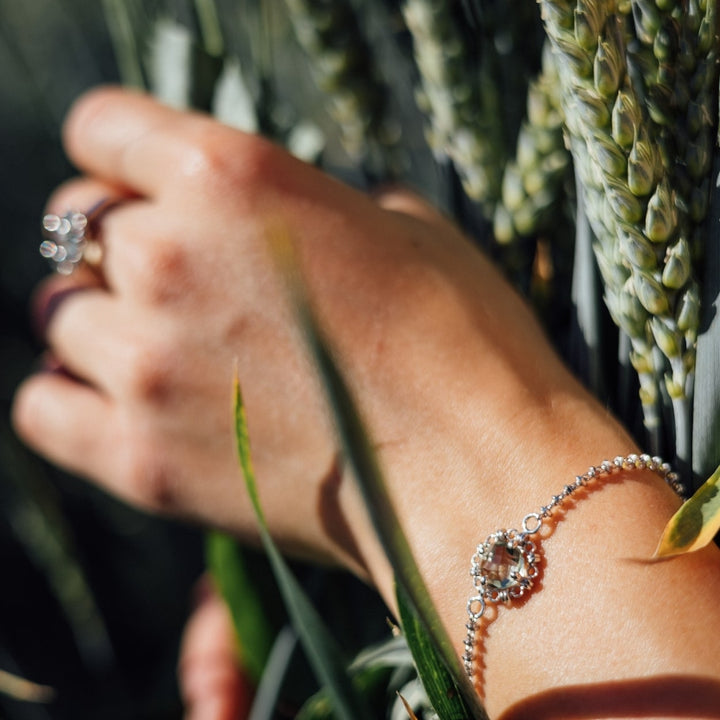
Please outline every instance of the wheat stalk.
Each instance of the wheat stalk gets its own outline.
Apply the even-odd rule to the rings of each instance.
[[[392,174],[391,164],[392,148],[397,139],[388,131],[386,123],[386,90],[366,38],[359,30],[359,19],[352,3],[347,0],[286,0],[289,15],[297,40],[308,56],[316,81],[326,97],[329,112],[339,126],[343,147],[353,159],[361,159],[374,168],[387,165],[379,174]]]
[[[690,434],[688,405],[692,390],[699,301],[697,281],[694,276],[691,248],[700,242],[699,224],[705,216],[712,141],[712,111],[716,75],[715,0],[655,3],[650,0],[615,1],[586,0],[540,0],[545,28],[557,56],[563,104],[577,172],[582,179],[588,215],[597,239],[595,251],[605,286],[605,300],[614,321],[632,340],[631,362],[638,373],[645,424],[653,446],[659,444],[659,381],[672,402],[676,431],[676,453],[688,460]]]
[[[562,194],[562,185],[570,163],[570,155],[564,143],[564,117],[562,109],[557,66],[548,42],[543,49],[542,71],[530,84],[528,91],[526,117],[519,131],[515,158],[506,165],[503,175],[501,197],[495,209],[494,220],[494,237],[500,244],[507,244],[522,236],[534,236],[548,228],[554,219],[552,210],[557,207]]]
[[[469,50],[452,4],[435,0],[405,0],[401,6],[406,25],[412,36],[414,53],[420,79],[417,95],[418,103],[428,118],[427,140],[436,157],[450,159],[458,173],[466,194],[481,205],[486,215],[491,217],[500,194],[502,171],[505,161],[505,154],[498,88],[487,70]]]

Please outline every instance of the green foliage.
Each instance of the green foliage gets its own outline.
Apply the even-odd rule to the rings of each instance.
[[[136,0],[103,0],[108,27],[111,33],[118,66],[124,84],[130,87],[145,88],[146,83],[141,56],[144,39],[143,35],[137,32],[138,28],[143,26],[148,20],[141,3]]]
[[[688,501],[684,503],[667,525],[655,553],[655,558],[662,558],[694,551],[706,546],[711,542],[720,529],[720,466]]]
[[[318,613],[287,565],[270,534],[261,505],[250,454],[250,446],[244,407],[239,382],[235,384],[235,427],[238,452],[245,484],[258,520],[261,540],[270,561],[289,614],[298,633],[309,660],[319,680],[327,690],[337,717],[346,720],[360,720],[373,717],[369,707],[351,683],[346,672],[347,662],[342,652],[329,632]]]
[[[435,645],[425,630],[419,618],[405,594],[403,589],[400,585],[397,589],[397,598],[402,628],[418,669],[418,673],[432,705],[440,720],[469,720],[473,717],[479,720],[477,715],[473,716],[464,700],[460,690],[452,675],[448,671],[443,658],[439,655]]]
[[[275,634],[271,623],[266,614],[258,586],[253,580],[244,557],[242,549],[237,540],[225,534],[216,531],[208,533],[206,540],[206,554],[208,566],[219,592],[229,608],[237,635],[241,664],[254,682],[259,681],[270,655]]]

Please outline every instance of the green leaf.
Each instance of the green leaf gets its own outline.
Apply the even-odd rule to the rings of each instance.
[[[359,653],[350,666],[351,673],[369,668],[384,667],[412,667],[412,656],[405,638],[399,632],[391,638],[380,643],[366,648]]]
[[[142,14],[141,7],[136,0],[103,0],[104,12],[121,78],[125,85],[145,89],[146,85],[142,67],[141,52],[138,39],[142,34],[139,30],[142,26],[137,17]],[[147,20],[146,16],[142,19]]]
[[[217,7],[214,0],[195,0],[195,7],[201,32],[203,46],[210,55],[218,57],[223,53],[224,43],[222,29]]]
[[[265,669],[258,685],[253,702],[250,716],[251,720],[274,720],[282,688],[296,650],[298,638],[294,628],[287,624],[278,633],[266,664]]]
[[[287,565],[271,536],[261,505],[251,459],[246,417],[239,383],[236,377],[235,386],[235,431],[240,462],[247,490],[258,520],[261,540],[275,574],[287,610],[320,684],[326,688],[334,709],[336,717],[342,720],[357,720],[372,717],[367,703],[355,690],[345,669],[348,663],[321,618]]]
[[[397,586],[396,590],[402,628],[416,665],[420,679],[431,703],[440,720],[470,720],[472,714],[463,699],[457,684],[447,669],[443,660],[427,634],[401,586]]]
[[[661,558],[688,553],[706,546],[711,542],[720,529],[720,466],[688,501],[684,503],[665,528],[663,535],[656,551],[654,557]]]
[[[692,424],[692,470],[698,478],[706,478],[720,462],[720,315],[718,308],[720,304],[720,226],[720,188],[715,186],[710,197],[710,209],[703,228],[704,246],[702,259],[701,308],[700,330],[697,341],[697,353]],[[715,160],[711,177],[720,178],[720,154]]]
[[[356,688],[365,697],[373,699],[373,707],[386,707],[388,700],[394,693],[393,688],[397,688],[398,681],[405,681],[407,673],[414,676],[415,670],[413,666],[412,657],[405,638],[400,634],[385,641],[362,650],[351,664],[349,670]],[[321,689],[317,694],[308,699],[296,716],[296,720],[329,720],[333,717],[332,708],[325,689]]]
[[[240,657],[243,665],[254,682],[258,682],[269,657],[275,634],[271,624],[266,615],[261,597],[248,572],[241,547],[235,539],[221,532],[209,532],[206,537],[205,544],[207,563],[219,592],[229,608],[238,640]]]
[[[333,415],[344,455],[358,482],[374,527],[395,572],[397,584],[402,587],[408,601],[415,609],[425,630],[429,634],[472,712],[472,717],[481,720],[487,716],[446,632],[429,594],[395,512],[374,451],[349,390],[334,361],[312,312],[299,277],[290,238],[279,228],[280,232],[271,233],[269,239],[274,257],[288,284],[309,349],[319,371]]]

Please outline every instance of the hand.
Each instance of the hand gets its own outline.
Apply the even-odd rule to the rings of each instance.
[[[108,194],[126,200],[103,218],[103,279],[52,279],[41,295],[82,288],[62,298],[46,329],[50,351],[72,375],[44,373],[29,379],[17,394],[14,419],[21,436],[49,458],[139,505],[197,519],[249,536],[256,526],[236,466],[230,407],[233,364],[237,364],[246,399],[250,436],[262,501],[273,534],[286,548],[332,559],[369,576],[392,605],[394,576],[379,550],[353,483],[348,483],[318,385],[266,246],[269,227],[280,225],[291,234],[312,302],[338,355],[377,448],[392,499],[438,609],[461,653],[470,556],[475,545],[499,526],[513,526],[592,463],[637,449],[624,431],[572,378],[551,350],[531,313],[481,254],[450,224],[418,199],[400,192],[373,199],[343,186],[263,140],[221,126],[208,118],[175,112],[139,95],[104,89],[79,102],[65,130],[68,154],[88,176],[58,191],[50,208],[86,207]],[[548,541],[542,585],[520,609],[499,616],[486,641],[488,708],[493,715],[531,695],[568,686],[666,674],[720,677],[720,653],[705,640],[720,633],[720,558],[714,549],[659,566],[626,561],[648,557],[678,501],[651,473],[635,473],[574,506]],[[647,588],[683,588],[683,597],[693,599],[692,615],[667,622],[669,597]]]
[[[390,467],[402,463],[401,484],[412,467],[419,493],[427,464],[451,469],[460,449],[470,449],[474,466],[476,438],[487,435],[488,458],[510,455],[515,441],[503,429],[522,409],[530,417],[556,387],[565,395],[577,391],[547,345],[529,312],[479,253],[450,224],[416,198],[397,192],[375,201],[336,182],[265,141],[224,127],[206,117],[176,112],[138,94],[103,89],[80,101],[66,123],[66,151],[87,176],[60,189],[49,203],[54,211],[87,207],[106,195],[124,200],[101,219],[104,253],[102,285],[81,277],[50,279],[40,296],[55,298],[68,289],[83,289],[63,296],[46,329],[50,351],[72,375],[42,374],[31,378],[19,392],[14,415],[21,436],[51,459],[139,505],[191,517],[246,535],[255,527],[237,469],[231,425],[231,379],[235,363],[245,392],[254,456],[264,504],[274,534],[288,546],[358,565],[359,558],[337,510],[344,504],[358,515],[349,490],[337,486],[337,447],[318,386],[266,246],[269,227],[280,222],[294,238],[307,285]],[[458,417],[476,405],[478,388],[489,419],[485,426],[457,434]]]
[[[178,672],[181,694],[186,707],[185,720],[242,720],[248,717],[251,704],[252,688],[239,665],[234,631],[229,612],[224,602],[213,589],[208,578],[203,578],[198,589],[198,601],[187,624],[183,635]]]

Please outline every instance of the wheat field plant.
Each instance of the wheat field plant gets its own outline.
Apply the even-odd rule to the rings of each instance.
[[[679,469],[690,496],[659,539],[657,557],[692,551],[712,541],[720,528],[720,277],[719,18],[715,0],[132,0],[103,0],[102,9],[121,81],[150,91],[169,104],[200,109],[235,127],[269,136],[295,155],[366,191],[388,182],[412,185],[458,223],[533,303],[559,353],[602,403],[616,414],[648,453],[668,459]],[[215,533],[206,538],[207,561],[233,613],[244,660],[259,688],[252,719],[270,718],[298,662],[313,675],[298,718],[486,718],[437,617],[385,493],[382,474],[351,397],[279,239],[274,241],[303,330],[327,394],[347,461],[353,467],[378,534],[396,573],[399,619],[384,639],[349,649],[337,629],[317,611],[303,571],[298,575],[279,553],[265,525],[253,473],[241,388],[233,388],[241,475],[237,491],[250,493],[268,559],[252,557],[231,538]],[[261,562],[287,606],[282,626],[263,615],[265,589],[248,581],[247,563]]]

